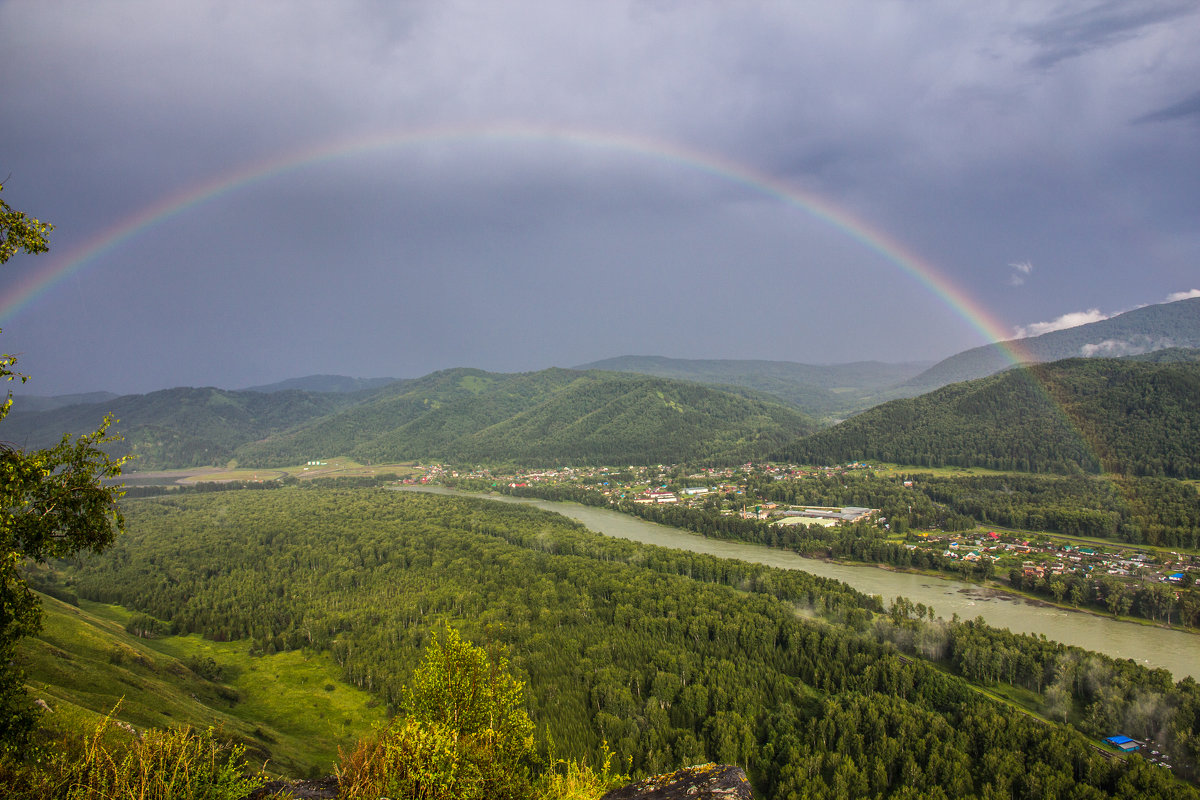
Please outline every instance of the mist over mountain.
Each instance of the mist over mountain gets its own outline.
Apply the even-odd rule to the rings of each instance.
[[[270,393],[291,390],[314,392],[347,393],[382,387],[395,382],[397,378],[356,378],[339,375],[320,374],[288,379],[269,384],[247,387],[239,391]]]
[[[910,396],[955,382],[984,377],[1013,366],[1009,347],[1032,361],[1043,362],[1079,357],[1118,357],[1142,354],[1169,348],[1200,348],[1200,298],[1190,298],[1170,303],[1150,305],[1099,321],[1023,339],[972,348],[945,359],[906,382],[902,388]]]

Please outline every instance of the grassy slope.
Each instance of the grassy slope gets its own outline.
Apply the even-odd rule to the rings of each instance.
[[[130,613],[119,607],[82,602],[79,609],[43,595],[44,628],[40,636],[22,643],[20,655],[33,696],[44,699],[54,711],[53,722],[92,724],[120,704],[116,718],[140,728],[186,724],[199,728],[218,727],[232,738],[246,744],[248,756],[258,764],[266,760],[268,772],[292,775],[329,773],[341,747],[348,748],[374,725],[386,722],[386,712],[368,694],[341,682],[339,668],[326,656],[296,652],[250,657],[248,642],[211,642],[195,636],[143,640],[124,632],[123,625]],[[196,656],[213,658],[224,670],[224,685],[203,679],[185,666],[186,659]]]

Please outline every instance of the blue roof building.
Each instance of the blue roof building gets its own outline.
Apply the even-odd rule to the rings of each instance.
[[[1125,752],[1130,752],[1135,751],[1141,747],[1139,743],[1129,737],[1122,735],[1116,735],[1103,740],[1115,746],[1119,749]]]

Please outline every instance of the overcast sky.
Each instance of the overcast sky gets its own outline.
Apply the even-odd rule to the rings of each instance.
[[[935,360],[987,341],[988,330],[1013,335],[1094,319],[1200,288],[1200,6],[1193,0],[995,2],[852,0],[773,2],[354,1],[0,0],[0,174],[8,204],[56,224],[49,255],[14,257],[0,274],[0,299],[47,271],[68,270],[44,292],[0,315],[0,349],[20,354],[30,393],[141,392],[178,385],[240,387],[316,373],[409,378],[456,365],[521,372],[627,354],[833,362]],[[914,256],[925,278],[865,241],[873,236]],[[129,234],[89,256],[87,249],[117,230]]]

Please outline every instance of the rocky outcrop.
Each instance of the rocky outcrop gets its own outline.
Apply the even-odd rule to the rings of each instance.
[[[752,800],[751,788],[745,773],[739,766],[708,764],[684,768],[671,773],[652,777],[606,793],[600,800]]]
[[[739,766],[707,764],[684,768],[671,773],[656,776],[607,792],[600,800],[752,800],[751,788],[745,773]],[[273,797],[276,793],[287,792],[296,800],[330,800],[337,797],[338,783],[334,776],[317,780],[277,780],[269,782],[255,791],[245,800],[258,800]]]
[[[298,800],[331,800],[337,797],[339,788],[337,777],[328,777],[315,780],[277,780],[269,781],[243,800],[263,800],[274,797],[281,793],[286,793],[284,796]]]

